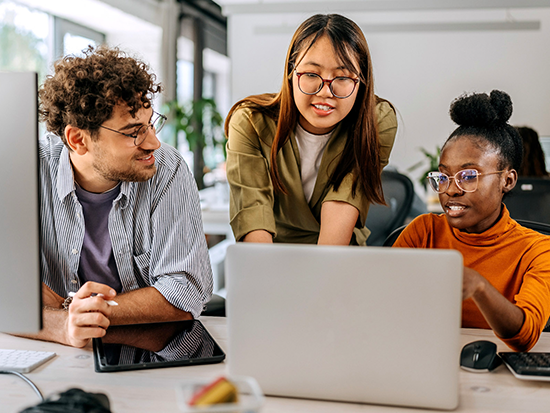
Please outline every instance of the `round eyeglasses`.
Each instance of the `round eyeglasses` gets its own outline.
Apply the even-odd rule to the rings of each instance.
[[[158,116],[151,122],[146,125],[141,125],[137,130],[130,134],[129,134],[100,125],[101,128],[109,130],[120,134],[130,138],[134,139],[134,146],[140,146],[144,142],[148,135],[151,130],[154,130],[155,134],[160,132],[166,123],[167,117],[154,111],[153,110],[153,114]]]
[[[449,188],[451,180],[454,179],[458,188],[464,192],[476,192],[478,185],[478,176],[497,174],[505,171],[498,171],[487,173],[480,173],[474,169],[466,169],[457,172],[453,177],[449,177],[447,174],[440,172],[429,172],[427,178],[431,187],[436,193],[444,193]]]
[[[314,95],[321,91],[321,90],[327,82],[331,92],[334,97],[342,99],[349,97],[354,91],[360,80],[348,77],[336,77],[332,80],[324,79],[318,74],[307,72],[298,73],[295,69],[294,71],[298,79],[298,87],[302,93],[309,95]]]

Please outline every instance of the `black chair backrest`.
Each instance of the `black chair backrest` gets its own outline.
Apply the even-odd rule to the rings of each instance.
[[[518,223],[523,226],[534,230],[544,235],[546,235],[550,236],[550,225],[548,224],[519,219],[515,219],[517,223]],[[549,319],[546,324],[545,328],[542,330],[545,332],[550,332],[550,319]]]
[[[525,227],[535,230],[544,235],[550,236],[550,224],[543,223],[530,221],[526,220],[516,219],[515,221],[519,224]],[[386,239],[383,244],[383,246],[391,247],[397,239],[403,230],[405,229],[406,225],[404,225],[392,231]]]
[[[550,236],[550,224],[548,224],[537,222],[519,219],[515,219],[515,221],[519,224],[523,226],[534,230],[544,235],[546,235]]]
[[[398,228],[391,232],[385,240],[383,244],[384,247],[392,247],[395,242],[403,230],[405,229],[406,225],[402,225],[402,226]]]
[[[509,211],[511,217],[517,221],[518,219],[541,223],[550,224],[550,179],[538,178],[519,178],[515,187],[503,200]]]
[[[367,241],[367,245],[381,246],[390,233],[397,228],[403,225],[411,209],[414,196],[414,187],[410,179],[404,175],[394,171],[383,171],[381,176],[384,195],[387,206],[379,205],[371,205],[366,221],[366,227],[372,232]]]

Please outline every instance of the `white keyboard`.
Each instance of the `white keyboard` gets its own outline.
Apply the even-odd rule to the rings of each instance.
[[[53,352],[22,350],[0,349],[0,370],[4,370],[13,371],[21,373],[28,373],[55,356],[57,354]]]

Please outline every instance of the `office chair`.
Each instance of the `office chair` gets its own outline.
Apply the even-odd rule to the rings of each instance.
[[[405,229],[406,225],[402,225],[391,232],[387,237],[382,245],[385,247],[392,247],[395,242],[403,230]]]
[[[550,236],[550,224],[548,224],[519,219],[514,219],[517,223],[523,226],[534,230],[541,233],[541,234]],[[406,225],[403,225],[390,233],[382,245],[386,247],[391,247],[397,239],[403,230],[405,229]]]
[[[234,238],[229,237],[224,240],[216,244],[209,248],[209,254],[212,267],[213,277],[213,290],[214,292],[209,302],[205,304],[205,307],[200,316],[214,316],[225,317],[225,298],[220,292],[225,289],[225,270],[224,265],[227,248],[235,242]]]
[[[520,219],[515,219],[515,221],[519,224],[523,226],[534,230],[544,235],[549,235],[550,237],[550,224],[543,223]]]
[[[365,225],[372,232],[367,240],[367,245],[371,246],[375,245],[379,246],[383,245],[384,241],[392,231],[404,224],[406,218],[410,212],[414,196],[414,187],[410,179],[406,176],[395,171],[388,171],[384,170],[381,175],[384,196],[387,206],[381,205],[371,205],[368,214]]]
[[[212,296],[209,302],[205,304],[205,307],[200,316],[212,316],[225,317],[226,313],[225,312],[225,299],[221,296],[216,294],[212,294]]]
[[[516,220],[520,219],[530,221],[541,223],[550,224],[550,179],[540,178],[533,178],[523,177],[518,179],[516,186],[503,200],[509,211],[512,218]]]
[[[544,235],[549,235],[550,237],[550,225],[548,224],[519,219],[515,219],[517,223],[523,226],[534,230]],[[550,319],[549,319],[544,329],[542,330],[545,332],[550,332]]]

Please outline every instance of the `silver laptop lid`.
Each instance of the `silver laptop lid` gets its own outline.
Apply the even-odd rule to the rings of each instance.
[[[240,243],[229,248],[226,256],[227,311],[229,335],[228,362],[230,374],[255,376],[266,394],[285,396],[434,408],[453,409],[458,405],[458,387],[462,278],[462,257],[457,251],[383,248],[248,244]]]

